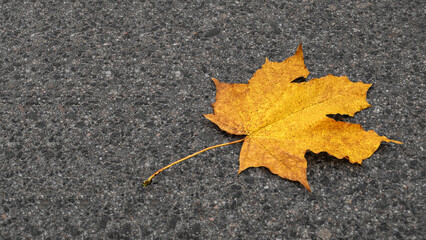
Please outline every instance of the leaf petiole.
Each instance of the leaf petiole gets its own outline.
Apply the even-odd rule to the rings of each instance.
[[[235,141],[217,145],[206,148],[190,155],[176,161],[162,168],[153,174],[146,180],[143,182],[143,186],[145,187],[149,185],[152,181],[153,178],[161,172],[168,168],[169,168],[174,165],[190,158],[206,151],[212,149],[224,146],[233,144],[244,141],[246,139],[245,138]]]

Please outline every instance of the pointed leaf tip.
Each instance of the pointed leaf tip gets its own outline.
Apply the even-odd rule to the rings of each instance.
[[[215,85],[217,86],[221,83],[220,82],[219,80],[215,78],[211,78]]]
[[[300,52],[303,54],[303,52],[302,43],[300,43],[296,51],[296,54]]]

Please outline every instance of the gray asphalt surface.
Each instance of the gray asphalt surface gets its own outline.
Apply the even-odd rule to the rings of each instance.
[[[424,126],[425,122],[425,1],[276,1],[141,1],[3,1],[0,7],[0,239],[324,239],[422,239],[425,234]],[[201,115],[212,112],[215,90],[211,77],[230,83],[246,83],[267,57],[272,61],[281,61],[292,55],[302,41],[306,64],[311,73],[308,79],[327,75],[348,76],[350,80],[374,83],[368,94],[368,101],[374,106],[344,120],[362,124],[364,128],[403,142],[403,145],[383,143],[375,154],[359,166],[322,154],[306,153],[311,194],[301,184],[282,179],[263,168],[251,168],[237,176],[240,143],[207,152],[161,173],[148,188],[141,188],[142,181],[165,165],[206,147],[239,139],[223,132]]]

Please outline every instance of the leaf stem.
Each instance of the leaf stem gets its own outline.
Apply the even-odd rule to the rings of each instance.
[[[224,146],[233,144],[244,141],[246,139],[245,138],[235,141],[217,145],[206,148],[190,155],[176,161],[162,168],[153,174],[146,180],[143,182],[143,186],[145,186],[145,187],[149,185],[154,177],[164,170],[174,165],[190,158],[206,151],[212,149]]]

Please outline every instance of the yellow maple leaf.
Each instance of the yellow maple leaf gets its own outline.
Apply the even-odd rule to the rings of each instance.
[[[317,153],[324,151],[338,158],[346,158],[352,163],[360,163],[375,152],[382,141],[391,142],[402,144],[401,142],[377,135],[373,130],[366,131],[358,124],[337,121],[326,116],[332,114],[340,114],[352,116],[357,112],[371,106],[366,100],[366,95],[371,84],[358,83],[351,82],[346,76],[338,77],[332,75],[300,83],[294,82],[300,77],[306,78],[309,73],[304,63],[302,47],[300,44],[295,55],[282,62],[272,62],[267,59],[264,65],[254,75],[247,84],[228,84],[212,78],[217,88],[216,101],[213,105],[215,114],[208,114],[204,116],[216,124],[223,130],[229,133],[239,135],[247,135],[242,139],[206,148],[172,163],[160,169],[143,182],[143,186],[148,186],[156,175],[170,167],[208,150],[244,141],[240,155],[240,164],[239,173],[250,167],[264,167],[283,178],[299,182],[310,191],[306,173],[307,162],[304,156],[307,150]]]
[[[307,162],[304,156],[307,150],[317,153],[324,151],[338,158],[346,158],[352,163],[360,163],[373,154],[379,146],[382,141],[400,143],[378,135],[372,130],[366,131],[358,124],[337,121],[328,117],[327,114],[343,114],[352,116],[357,112],[371,106],[366,100],[367,91],[371,85],[360,82],[355,83],[350,81],[346,76],[338,77],[332,75],[300,83],[292,82],[299,77],[307,78],[309,72],[304,63],[302,48],[301,44],[294,55],[282,62],[272,62],[267,59],[264,65],[253,75],[248,84],[230,84],[221,82],[213,78],[217,90],[216,101],[213,105],[215,113],[204,115],[208,119],[218,125],[221,129],[229,133],[239,135],[246,135],[240,154],[240,164],[239,173],[250,167],[266,167],[273,173],[290,180],[298,181],[310,191],[306,172]]]

